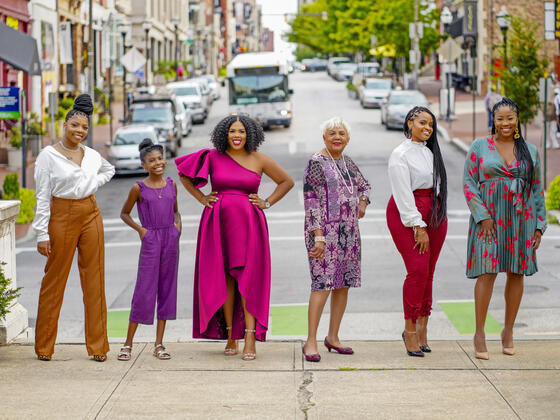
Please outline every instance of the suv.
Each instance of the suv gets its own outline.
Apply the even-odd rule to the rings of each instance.
[[[190,110],[193,122],[198,123],[203,123],[206,119],[208,114],[206,106],[206,99],[202,94],[202,89],[199,83],[188,81],[182,82],[175,82],[167,84],[166,88],[171,91],[178,100]]]
[[[159,143],[164,145],[167,151],[173,156],[177,156],[182,135],[181,118],[178,112],[178,105],[174,96],[144,96],[142,95],[134,97],[130,109],[128,119],[129,124],[147,124],[153,126],[157,131]]]

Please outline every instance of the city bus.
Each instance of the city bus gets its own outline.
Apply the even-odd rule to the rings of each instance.
[[[271,126],[280,126],[289,127],[292,120],[291,94],[293,93],[288,84],[288,76],[289,70],[288,61],[278,54],[271,52],[237,54],[226,67],[229,93],[229,108],[231,113],[247,114],[258,121],[265,129]]]

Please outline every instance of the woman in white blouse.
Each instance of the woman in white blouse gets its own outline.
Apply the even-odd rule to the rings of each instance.
[[[76,98],[74,105],[66,116],[63,139],[53,146],[48,146],[42,150],[37,159],[35,169],[37,209],[33,227],[37,234],[37,251],[48,258],[41,286],[36,324],[35,351],[40,360],[49,361],[54,353],[58,320],[67,280],[76,248],[78,248],[78,265],[84,298],[86,347],[89,355],[97,361],[104,362],[108,351],[106,303],[104,285],[104,240],[102,218],[94,196],[98,188],[109,181],[114,174],[114,168],[96,151],[81,144],[88,134],[89,118],[94,109],[90,95],[82,94]]]
[[[437,140],[437,127],[435,117],[431,111],[424,107],[414,107],[407,115],[404,124],[404,133],[407,139],[392,151],[389,161],[388,170],[392,193],[387,208],[387,222],[394,242],[404,261],[407,272],[403,287],[403,300],[405,327],[402,336],[408,356],[423,357],[425,352],[432,352],[427,342],[427,325],[432,303],[432,283],[435,266],[447,232],[446,202],[447,198],[447,180],[445,168]]]

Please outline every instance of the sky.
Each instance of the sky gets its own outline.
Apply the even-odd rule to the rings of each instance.
[[[274,31],[274,41],[275,51],[289,55],[295,46],[282,40],[282,33],[288,31],[290,27],[285,21],[284,14],[286,13],[295,14],[297,11],[297,0],[257,0],[257,3],[262,6],[262,25]]]

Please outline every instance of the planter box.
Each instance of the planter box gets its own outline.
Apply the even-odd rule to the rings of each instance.
[[[13,169],[20,169],[22,166],[22,149],[8,148],[8,166]]]
[[[351,99],[357,99],[358,96],[356,91],[347,89],[348,95]]]

